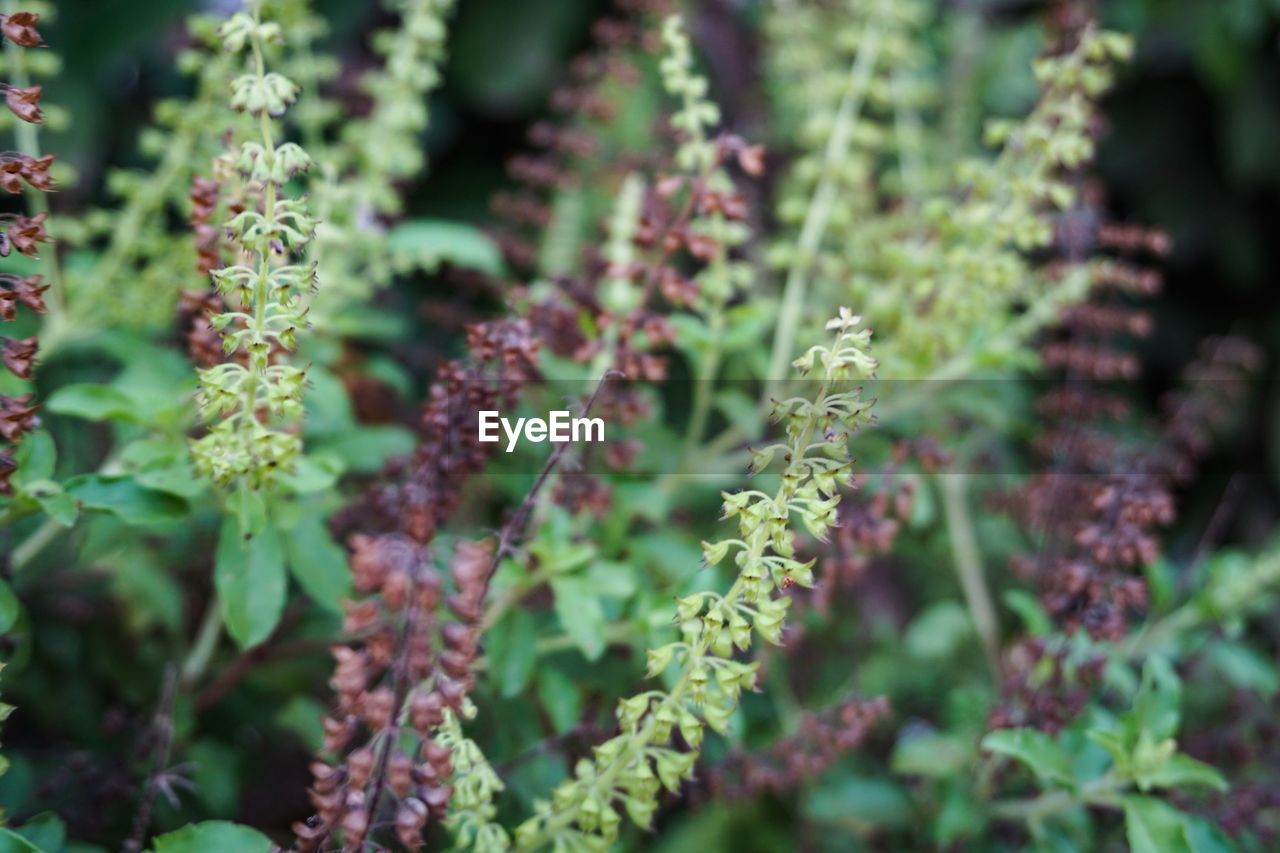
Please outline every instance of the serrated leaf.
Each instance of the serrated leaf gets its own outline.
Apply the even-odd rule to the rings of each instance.
[[[244,538],[237,518],[229,516],[223,521],[215,557],[214,581],[222,614],[229,633],[242,649],[248,649],[266,640],[277,625],[285,604],[287,584],[284,556],[279,535],[275,528],[268,526],[252,537]]]

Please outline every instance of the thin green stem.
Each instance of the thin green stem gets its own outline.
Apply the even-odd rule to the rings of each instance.
[[[721,299],[713,308],[708,318],[709,347],[702,354],[694,384],[690,418],[687,427],[681,466],[686,466],[696,450],[705,433],[710,413],[716,376],[719,371],[722,355],[721,340],[725,324],[724,303]]]
[[[10,557],[10,565],[13,572],[17,573],[22,571],[49,545],[53,543],[64,528],[58,523],[52,519],[45,519],[38,528],[14,548]]]
[[[181,682],[184,687],[191,687],[199,681],[211,660],[221,634],[223,622],[221,609],[217,597],[213,596],[209,600],[196,638],[188,654],[181,667]]]
[[[808,286],[808,277],[838,197],[838,188],[835,176],[838,165],[847,157],[855,126],[871,80],[880,48],[882,34],[877,22],[873,22],[865,33],[849,76],[824,153],[821,174],[807,210],[787,273],[767,374],[762,406],[775,394],[794,351],[797,329]]]
[[[1079,792],[1064,790],[1049,791],[1034,798],[998,801],[992,804],[992,814],[1001,819],[1023,821],[1035,825],[1049,818],[1082,806],[1092,806],[1104,808],[1120,808],[1118,796],[1128,786],[1125,781],[1111,774],[1107,774],[1082,786]]]
[[[968,506],[966,492],[967,476],[959,473],[949,473],[940,478],[943,504],[955,567],[968,608],[979,636],[992,677],[998,683],[1000,675],[998,619],[987,582],[979,548]]]

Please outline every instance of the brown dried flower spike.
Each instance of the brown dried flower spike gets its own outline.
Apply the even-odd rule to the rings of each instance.
[[[42,87],[38,84],[25,89],[4,84],[5,99],[7,107],[17,117],[23,121],[33,124],[40,124],[44,122],[44,115],[39,105],[42,94]]]
[[[38,14],[27,12],[16,12],[7,16],[0,16],[0,32],[13,43],[22,47],[39,47],[45,44],[36,28],[39,18]]]

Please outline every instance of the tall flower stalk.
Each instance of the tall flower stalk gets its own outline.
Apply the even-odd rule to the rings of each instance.
[[[279,472],[290,470],[301,451],[301,439],[290,424],[301,419],[305,370],[282,362],[278,356],[295,348],[295,335],[305,322],[304,297],[316,287],[315,267],[291,261],[304,253],[317,224],[308,214],[306,200],[285,197],[284,185],[311,163],[309,156],[295,143],[276,144],[272,123],[295,102],[300,87],[283,75],[266,69],[265,46],[282,42],[280,25],[262,20],[260,0],[248,0],[246,12],[238,12],[219,30],[226,50],[248,56],[248,71],[233,80],[231,106],[256,118],[261,139],[244,141],[229,165],[244,183],[245,208],[226,224],[234,248],[243,262],[212,271],[219,294],[234,308],[211,318],[212,327],[222,333],[224,349],[234,360],[200,371],[199,407],[206,420],[213,422],[208,434],[193,445],[196,469],[222,486],[239,484],[255,491],[270,486]]]
[[[10,81],[0,83],[5,105],[11,114],[17,151],[0,152],[0,186],[6,194],[22,194],[27,214],[0,213],[0,257],[7,258],[14,252],[33,259],[38,257],[39,244],[49,242],[46,226],[49,210],[46,194],[54,188],[49,171],[55,155],[41,155],[37,127],[46,120],[41,104],[42,87],[29,81],[30,53],[45,44],[36,27],[41,17],[34,12],[5,10],[8,14],[0,14],[0,37],[6,57]],[[60,279],[56,253],[50,250],[43,260],[43,272],[49,276],[48,284],[42,274],[22,275],[0,268],[0,324],[16,320],[19,305],[38,314],[49,314],[47,324],[50,328],[59,317]],[[21,438],[35,427],[37,406],[31,404],[29,394],[13,397],[0,394],[0,496],[11,494],[10,479],[19,465],[14,451]],[[31,382],[40,341],[35,336],[16,338],[0,335],[0,364],[22,382]],[[51,285],[59,285],[47,299],[45,295]]]
[[[724,495],[724,517],[738,519],[739,537],[703,544],[707,565],[717,565],[732,553],[739,575],[725,594],[704,590],[678,600],[676,615],[682,639],[648,651],[648,675],[657,678],[674,665],[679,673],[671,690],[649,689],[621,701],[616,712],[623,732],[594,749],[594,758],[580,760],[571,779],[555,789],[550,802],[539,802],[536,814],[517,829],[516,842],[519,849],[538,849],[552,844],[558,849],[596,848],[616,841],[621,824],[620,805],[636,825],[650,826],[661,787],[675,792],[692,773],[706,726],[725,734],[743,690],[754,688],[759,663],[734,660],[735,651],[751,648],[753,631],[772,644],[780,643],[790,598],[779,594],[794,585],[811,586],[813,561],[797,560],[793,514],[812,535],[822,538],[835,522],[841,487],[849,480],[853,464],[847,446],[849,434],[868,422],[873,401],[862,401],[860,389],[836,390],[841,383],[870,376],[877,366],[868,353],[871,330],[858,330],[860,319],[845,309],[826,327],[836,333],[832,346],[815,346],[793,364],[805,375],[817,368],[822,378],[812,399],[794,397],[775,404],[774,418],[785,423],[786,440],[753,453],[753,470],[761,471],[779,454],[786,463],[774,495],[753,489]],[[689,749],[683,752],[672,744],[676,729]]]

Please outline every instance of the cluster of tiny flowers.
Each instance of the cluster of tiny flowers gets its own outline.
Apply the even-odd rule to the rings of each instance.
[[[37,407],[31,404],[29,395],[14,397],[0,395],[0,472],[0,496],[11,492],[10,478],[18,467],[12,449],[25,434],[35,427]],[[20,194],[28,190],[44,193],[53,190],[49,170],[55,155],[34,156],[24,152],[0,151],[0,187],[9,194]],[[21,276],[0,270],[0,323],[16,320],[19,304],[39,314],[46,313],[44,294],[48,287],[40,274]],[[0,257],[8,257],[14,249],[26,257],[36,258],[39,243],[49,242],[45,227],[46,213],[38,212],[31,216],[8,213],[0,214]],[[0,336],[0,360],[13,375],[24,381],[31,379],[39,342],[35,336],[22,339]],[[23,88],[0,82],[7,107],[19,121],[37,125],[45,120],[40,104],[42,88],[38,85]],[[0,17],[1,38],[21,48],[37,48],[44,44],[36,27],[39,17],[31,12],[16,12]]]
[[[857,329],[861,319],[845,310],[827,326],[836,333],[834,346],[815,346],[794,363],[803,373],[816,372],[822,379],[814,399],[795,397],[774,404],[774,417],[785,424],[786,441],[755,452],[755,470],[761,470],[775,454],[785,461],[780,487],[773,496],[754,489],[724,495],[725,518],[737,518],[740,537],[703,545],[707,565],[715,565],[731,557],[739,573],[727,593],[698,592],[678,600],[676,616],[682,639],[648,651],[648,674],[656,678],[674,664],[680,672],[672,690],[650,689],[621,701],[616,710],[622,733],[595,748],[593,757],[578,761],[572,778],[556,788],[550,801],[536,802],[536,814],[516,830],[518,848],[605,849],[617,839],[622,820],[619,807],[639,826],[650,826],[662,787],[675,792],[693,772],[706,725],[721,734],[727,731],[743,690],[754,689],[759,662],[735,660],[736,653],[751,648],[753,633],[774,644],[780,643],[789,599],[779,593],[794,585],[813,585],[813,562],[796,560],[796,535],[791,523],[794,514],[813,537],[824,538],[836,519],[841,487],[848,482],[852,464],[847,445],[849,433],[869,421],[871,402],[861,400],[859,389],[837,390],[836,384],[870,376],[877,363],[867,354],[871,331]],[[673,741],[676,731],[688,749],[680,750]]]
[[[198,471],[223,486],[239,481],[254,489],[270,486],[277,472],[288,471],[301,451],[301,438],[287,426],[301,418],[305,370],[275,361],[277,350],[294,350],[296,331],[305,324],[304,296],[316,288],[315,267],[290,261],[303,253],[316,228],[304,199],[286,198],[281,190],[288,181],[311,164],[308,156],[296,143],[275,144],[271,120],[282,115],[297,97],[299,87],[283,75],[265,70],[264,48],[281,41],[281,27],[261,20],[259,4],[252,1],[247,12],[237,13],[219,30],[226,50],[249,56],[249,69],[233,80],[231,106],[258,119],[262,139],[242,142],[232,164],[245,186],[245,207],[225,225],[240,262],[211,272],[219,294],[232,309],[209,318],[212,328],[222,334],[224,353],[244,356],[200,371],[199,403],[203,418],[213,422],[208,434],[192,446]]]

